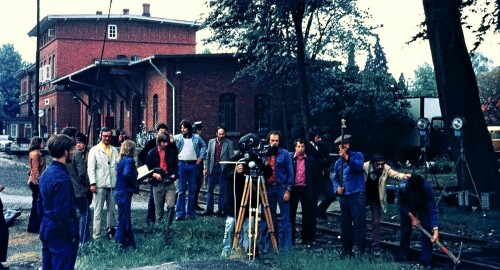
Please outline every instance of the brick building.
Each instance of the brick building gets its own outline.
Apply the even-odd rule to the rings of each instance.
[[[128,136],[134,138],[141,130],[143,121],[146,129],[152,129],[157,122],[165,122],[175,132],[179,132],[178,124],[184,117],[193,121],[203,120],[206,139],[213,137],[215,128],[220,125],[226,126],[228,135],[234,139],[249,132],[269,130],[270,119],[266,109],[269,104],[265,88],[254,89],[247,79],[233,80],[240,65],[230,54],[195,54],[196,32],[201,25],[191,22],[150,17],[149,4],[144,4],[142,16],[130,15],[125,8],[122,14],[108,16],[98,12],[94,15],[49,15],[41,21],[40,76],[39,106],[41,113],[40,122],[42,133],[47,135],[59,132],[65,126],[72,125],[85,132],[89,131],[94,142],[100,127],[107,126],[125,131]],[[31,66],[16,75],[21,78],[20,116],[33,116],[34,81],[35,67]],[[29,32],[29,36],[36,36],[36,27]],[[104,46],[102,60],[101,51]]]

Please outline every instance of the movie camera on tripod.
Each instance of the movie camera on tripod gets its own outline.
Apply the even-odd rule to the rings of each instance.
[[[249,171],[244,173],[251,176],[254,182],[262,172],[261,170],[264,165],[263,159],[273,155],[277,155],[278,151],[278,147],[268,144],[264,141],[259,139],[257,135],[253,133],[249,133],[241,138],[238,143],[238,147],[243,155],[243,159]]]

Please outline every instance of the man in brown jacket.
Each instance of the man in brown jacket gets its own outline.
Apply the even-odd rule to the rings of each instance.
[[[412,175],[409,174],[399,173],[386,164],[384,155],[378,154],[373,154],[370,160],[364,163],[363,168],[365,172],[365,181],[366,205],[370,206],[372,226],[372,253],[376,256],[380,255],[380,224],[381,210],[385,213],[387,210],[387,205],[386,182],[387,178],[392,178],[399,181],[407,179]]]

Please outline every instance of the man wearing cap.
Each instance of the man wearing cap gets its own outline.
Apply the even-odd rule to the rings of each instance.
[[[90,233],[89,229],[90,221],[90,216],[89,203],[87,199],[90,184],[87,173],[86,147],[87,139],[85,135],[79,132],[75,134],[76,150],[72,162],[67,164],[73,185],[76,207],[79,213],[79,229],[80,243],[85,243],[90,241]]]
[[[186,215],[193,220],[196,216],[196,212],[194,206],[194,195],[196,188],[196,178],[198,174],[199,167],[206,155],[206,146],[203,140],[197,134],[193,134],[192,124],[189,120],[183,119],[180,124],[181,134],[174,135],[174,140],[178,150],[178,160],[179,164],[178,169],[179,178],[178,185],[178,196],[176,206],[176,220],[179,221],[185,220]],[[186,209],[186,191],[188,195],[187,212]]]
[[[429,183],[420,175],[413,175],[406,180],[402,181],[399,187],[399,200],[401,225],[400,244],[400,253],[397,258],[397,261],[406,261],[409,255],[410,243],[412,228],[420,224],[426,231],[431,233],[433,239],[429,239],[423,232],[421,235],[421,243],[422,247],[420,257],[422,265],[426,268],[432,268],[432,247],[434,242],[438,240],[439,236],[438,225],[439,227],[439,214],[436,206],[435,195],[434,191]]]
[[[408,178],[412,175],[408,174],[400,173],[392,169],[385,161],[385,157],[381,154],[373,154],[370,160],[364,163],[363,167],[365,175],[366,205],[370,206],[372,227],[372,242],[371,246],[372,250],[372,254],[376,256],[380,255],[380,223],[381,209],[385,214],[387,211],[386,184],[387,177],[401,181]]]
[[[365,205],[365,187],[363,165],[364,158],[362,152],[350,151],[350,144],[351,136],[347,134],[336,138],[335,143],[339,145],[339,158],[332,167],[334,189],[339,196],[339,200],[341,212],[341,237],[343,249],[341,253],[341,259],[347,256],[351,257],[354,255],[353,246],[355,241],[360,255],[364,254],[365,248],[365,241],[366,227],[365,220],[366,216]]]

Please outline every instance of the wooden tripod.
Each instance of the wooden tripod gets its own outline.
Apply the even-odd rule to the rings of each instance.
[[[249,260],[254,260],[256,255],[257,242],[259,233],[260,209],[262,205],[268,229],[273,247],[276,253],[278,253],[278,247],[273,223],[268,201],[264,179],[262,176],[254,177],[246,176],[245,183],[240,208],[236,224],[234,237],[233,240],[233,249],[237,248],[240,237],[246,210],[246,207],[249,206],[248,217],[248,237],[249,245],[247,253]],[[256,192],[256,197],[252,196],[254,191]],[[254,204],[252,201],[253,199],[257,200]]]

